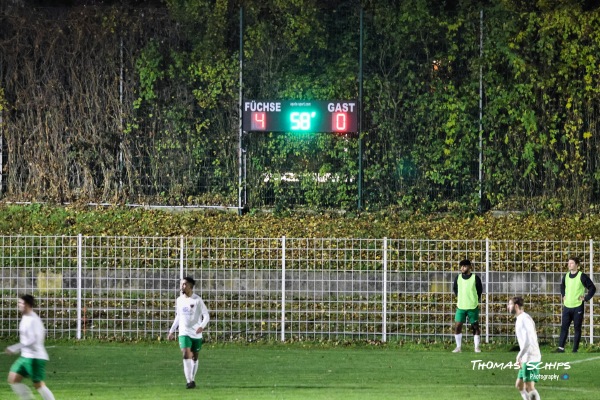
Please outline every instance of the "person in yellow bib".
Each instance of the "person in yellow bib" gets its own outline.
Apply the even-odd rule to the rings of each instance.
[[[596,291],[596,287],[588,275],[579,270],[580,260],[576,257],[571,257],[568,261],[568,268],[569,272],[562,277],[560,288],[563,302],[561,331],[560,335],[558,348],[555,352],[562,353],[565,349],[565,345],[571,323],[572,321],[574,326],[573,346],[572,350],[575,354],[578,350],[582,332],[582,327],[585,311],[585,302],[590,300],[594,295]]]
[[[459,264],[461,272],[454,281],[453,288],[454,293],[457,297],[457,308],[455,316],[455,327],[454,331],[455,335],[456,347],[453,351],[455,354],[461,352],[462,340],[462,332],[463,324],[468,320],[471,326],[474,337],[474,351],[479,354],[480,350],[480,344],[479,307],[483,290],[481,279],[475,274],[471,272],[472,265],[469,259],[461,260]]]

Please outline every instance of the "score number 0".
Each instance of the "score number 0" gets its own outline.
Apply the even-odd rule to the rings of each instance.
[[[347,121],[347,114],[343,112],[334,112],[332,115],[332,130],[338,132],[346,132],[348,128]]]

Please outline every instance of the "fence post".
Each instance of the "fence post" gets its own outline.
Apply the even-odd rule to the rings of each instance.
[[[387,237],[383,237],[383,258],[382,256],[383,263],[383,282],[382,315],[382,342],[386,343],[387,339],[387,252]]]
[[[593,324],[594,316],[593,297],[589,300],[590,306],[590,344],[594,344],[594,322]],[[590,239],[590,247],[589,276],[593,283],[593,274],[594,270],[593,266],[594,256],[593,245],[593,241],[594,240]]]
[[[76,337],[79,341],[81,339],[82,321],[82,234],[78,234],[77,239],[77,326]]]
[[[184,237],[185,236],[181,235],[180,242],[180,279],[181,281],[184,277]]]
[[[489,283],[490,277],[489,279],[490,255],[490,245],[489,238],[486,238],[485,263],[485,278],[486,282],[485,287],[485,309],[486,321],[485,325],[486,335],[485,339],[486,343],[489,343],[489,319],[490,321],[489,312]]]
[[[285,340],[285,285],[286,279],[285,275],[286,269],[286,237],[282,235],[282,259],[281,290],[281,341],[284,342]]]

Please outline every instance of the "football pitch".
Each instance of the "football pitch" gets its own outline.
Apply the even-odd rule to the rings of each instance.
[[[521,399],[514,385],[517,373],[511,366],[517,354],[506,349],[483,349],[482,353],[474,354],[466,344],[462,353],[454,354],[447,348],[407,348],[395,346],[356,345],[340,346],[295,343],[287,344],[205,344],[201,352],[196,389],[186,389],[180,353],[176,342],[164,343],[50,343],[47,348],[51,359],[47,367],[47,383],[57,399],[83,399],[104,400],[127,399],[355,399],[487,399]],[[544,400],[573,398],[591,400],[600,398],[600,353],[552,354],[550,348],[542,348],[543,362],[537,389]],[[15,356],[1,354],[0,373],[4,377],[0,386],[0,399],[16,399],[5,379]],[[569,368],[559,364],[569,362]],[[10,343],[0,343],[3,348]]]

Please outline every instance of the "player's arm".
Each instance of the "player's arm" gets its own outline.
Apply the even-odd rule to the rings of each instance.
[[[168,338],[169,340],[173,339],[175,333],[179,325],[179,315],[178,308],[176,305],[176,314],[173,322],[169,330]]]
[[[8,346],[5,351],[8,354],[16,354],[20,353],[22,348],[28,347],[35,343],[35,334],[30,330],[32,329],[28,329],[22,333],[24,334],[19,335],[19,343],[13,344],[12,346]]]
[[[456,297],[458,294],[458,277],[461,275],[457,275],[454,280],[453,285],[453,291]]]
[[[10,355],[19,353],[21,350],[23,346],[21,343],[19,343],[6,347],[5,352],[6,354],[10,354]]]
[[[481,299],[483,291],[483,287],[482,282],[479,276],[477,275],[475,276],[476,282],[476,289],[479,302],[481,302]]]
[[[5,352],[8,354],[16,354],[20,352],[23,348],[28,347],[32,345],[36,342],[36,329],[35,325],[30,325],[32,324],[25,322],[21,322],[26,325],[22,331],[19,336],[19,343],[13,345],[6,348]]]
[[[201,298],[199,301],[198,313],[199,311],[201,314],[201,320],[198,327],[196,331],[197,333],[201,333],[205,329],[208,324],[210,320],[210,316],[207,308],[205,304]]]
[[[564,273],[561,280],[560,289],[560,290],[562,298],[566,297],[565,296],[565,279],[566,275]]]
[[[583,273],[581,275],[581,281],[584,286],[588,291],[586,295],[585,296],[583,302],[588,301],[593,297],[596,292],[596,287],[592,281],[587,274]]]
[[[516,358],[517,362],[519,362],[530,346],[529,339],[530,336],[528,331],[529,329],[528,325],[526,321],[521,321],[517,327],[516,332],[517,339],[519,344],[520,350]]]

